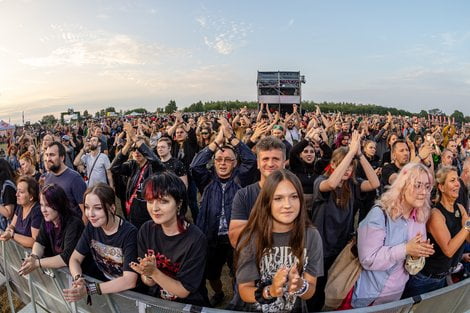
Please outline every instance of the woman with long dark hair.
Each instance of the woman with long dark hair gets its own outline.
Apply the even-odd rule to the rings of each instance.
[[[23,176],[18,179],[16,197],[17,195],[17,206],[11,222],[4,233],[0,236],[0,240],[6,241],[12,239],[27,248],[31,248],[38,234],[42,219],[39,201],[39,186],[37,182],[34,178],[27,176]]]
[[[318,229],[323,240],[324,260],[324,266],[325,276],[319,279],[318,285],[319,289],[309,304],[310,310],[318,311],[322,309],[324,300],[324,288],[327,278],[327,273],[336,258],[346,245],[351,238],[354,230],[354,204],[356,199],[364,192],[371,191],[379,187],[380,183],[376,173],[365,156],[361,153],[361,136],[357,131],[353,131],[351,138],[351,142],[349,147],[340,147],[333,152],[330,164],[325,170],[324,175],[318,177],[314,183],[314,202],[312,220],[314,224]],[[364,180],[356,177],[355,172],[357,164],[358,159],[368,180]]]
[[[205,281],[204,276],[206,257],[207,243],[204,234],[194,225],[188,223],[184,218],[186,210],[187,201],[186,189],[182,180],[172,172],[164,172],[150,177],[144,182],[143,193],[147,203],[148,212],[152,219],[143,224],[139,231],[138,238],[138,255],[141,259],[139,263],[131,263],[132,269],[141,275],[142,282],[150,288],[149,293],[162,299],[203,306],[208,304],[207,292],[204,285]]]
[[[291,311],[299,311],[305,308],[303,300],[309,299],[315,293],[317,277],[323,275],[323,262],[321,238],[317,230],[310,224],[304,202],[301,184],[298,178],[292,173],[286,170],[278,170],[269,175],[256,201],[247,224],[240,236],[236,251],[236,278],[241,299],[254,310],[266,312]]]
[[[138,276],[130,267],[130,263],[136,260],[137,241],[136,243],[137,230],[133,225],[116,215],[115,194],[113,190],[108,184],[99,183],[89,188],[84,193],[85,214],[89,222],[86,226],[69,261],[69,269],[73,279],[72,286],[64,291],[64,298],[70,302],[75,302],[86,296],[115,293],[135,288]],[[102,283],[86,282],[83,277],[82,263],[88,255],[92,255],[94,262],[101,273],[99,278],[106,281]]]
[[[376,153],[376,149],[377,145],[375,141],[371,140],[366,140],[362,145],[362,152],[367,160],[370,164],[378,176],[381,173],[380,160]],[[356,199],[355,207],[356,211],[359,211],[359,222],[363,220],[372,207],[377,197],[377,191],[375,190],[364,193],[362,199]],[[368,179],[361,165],[362,164],[358,164],[357,171],[357,177],[364,179]]]
[[[43,187],[40,193],[40,200],[41,210],[44,220],[39,230],[39,233],[33,246],[31,255],[25,259],[19,271],[20,275],[26,275],[38,268],[57,268],[66,267],[78,240],[80,237],[84,227],[82,220],[70,208],[68,200],[64,190],[59,186],[55,184],[51,184]]]
[[[311,211],[313,204],[313,183],[317,177],[323,173],[325,168],[329,163],[332,155],[332,150],[324,140],[327,140],[326,133],[320,128],[317,129],[311,128],[307,133],[303,140],[302,140],[291,148],[289,161],[290,169],[300,180],[302,184],[307,210]],[[324,139],[319,135],[324,133]]]

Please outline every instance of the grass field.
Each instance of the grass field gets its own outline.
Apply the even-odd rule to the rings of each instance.
[[[9,313],[11,312],[9,303],[8,301],[7,290],[5,286],[1,286],[3,287],[0,287],[0,313]],[[24,305],[22,303],[18,298],[14,296],[14,299],[15,311],[19,311]]]

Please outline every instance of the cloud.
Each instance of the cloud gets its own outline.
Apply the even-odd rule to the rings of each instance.
[[[181,49],[172,49],[156,44],[139,41],[126,34],[112,33],[107,31],[99,30],[89,31],[80,26],[74,26],[68,27],[61,25],[51,25],[53,33],[41,38],[41,42],[58,42],[58,47],[45,56],[35,56],[22,58],[19,62],[35,67],[54,67],[67,65],[72,66],[98,65],[109,67],[123,65],[133,65],[156,64],[163,56],[172,55],[180,55],[185,52]]]
[[[248,34],[252,31],[251,26],[243,22],[229,21],[223,18],[214,19],[210,17],[198,16],[196,20],[202,30],[203,35],[202,37],[205,45],[220,54],[225,55],[229,55],[235,50],[246,45]]]
[[[207,24],[206,19],[205,17],[198,17],[197,16],[196,21],[201,27],[206,27]]]
[[[462,32],[444,32],[446,33],[441,33],[437,35],[433,36],[433,38],[437,39],[442,46],[449,49],[453,49],[467,42],[470,38],[470,32],[460,33]]]
[[[110,17],[109,15],[102,13],[100,15],[99,13],[96,17],[99,19],[109,19]]]

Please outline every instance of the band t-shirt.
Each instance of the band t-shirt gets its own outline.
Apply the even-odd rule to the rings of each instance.
[[[95,228],[88,222],[75,249],[77,251],[84,256],[91,254],[98,268],[109,281],[122,276],[124,271],[133,271],[129,264],[136,261],[137,253],[137,229],[129,222],[120,219],[120,224],[117,232],[111,235],[106,235],[101,227]]]
[[[240,254],[237,266],[236,279],[238,284],[254,281],[260,281],[264,284],[270,284],[275,274],[282,265],[290,268],[300,260],[293,254],[289,242],[291,232],[285,233],[273,233],[273,246],[269,249],[265,249],[260,264],[256,264],[256,256],[255,241],[251,240],[250,244],[243,249]],[[315,277],[323,276],[323,254],[322,241],[319,233],[316,228],[308,227],[305,234],[305,245],[303,255],[303,272],[307,273]],[[265,312],[283,312],[298,309],[301,301],[297,301],[297,296],[286,293],[281,297],[277,298],[273,303],[260,305],[259,303],[255,303],[253,309]]]
[[[142,258],[148,253],[156,255],[156,267],[166,275],[181,282],[182,286],[191,293],[186,298],[181,299],[157,285],[148,292],[152,295],[163,299],[202,306],[206,305],[203,284],[205,283],[204,276],[206,257],[207,243],[204,234],[194,225],[190,224],[185,232],[172,236],[167,236],[163,231],[161,226],[152,221],[148,221],[141,226],[138,235],[138,256]]]

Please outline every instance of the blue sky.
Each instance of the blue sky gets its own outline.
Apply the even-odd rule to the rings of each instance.
[[[58,114],[70,107],[80,110],[88,109],[91,113],[108,106],[124,109],[142,107],[152,110],[166,105],[170,99],[175,99],[180,108],[200,100],[256,100],[256,71],[261,70],[298,70],[307,77],[302,92],[303,100],[369,103],[406,109],[413,112],[438,108],[449,114],[457,109],[470,116],[470,2],[465,1],[119,1],[0,0],[0,119],[21,123],[21,111],[25,111],[25,120],[37,121],[46,113]]]

